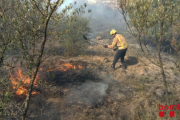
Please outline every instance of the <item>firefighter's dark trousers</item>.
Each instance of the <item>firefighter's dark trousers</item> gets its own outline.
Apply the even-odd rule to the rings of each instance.
[[[112,66],[113,64],[113,68],[115,68],[115,65],[119,59],[120,57],[121,59],[121,64],[124,65],[125,65],[124,58],[126,54],[127,48],[125,49],[118,49],[116,52],[116,56],[115,54],[114,58]]]

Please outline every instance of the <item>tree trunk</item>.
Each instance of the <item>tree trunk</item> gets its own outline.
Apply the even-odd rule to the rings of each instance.
[[[25,120],[29,106],[31,95],[33,87],[33,84],[36,78],[39,68],[40,64],[41,64],[41,60],[44,52],[45,44],[47,40],[47,32],[48,26],[50,19],[56,8],[60,0],[58,0],[51,10],[52,11],[48,14],[49,13],[45,13],[47,14],[47,17],[45,21],[44,26],[45,27],[44,30],[44,38],[42,42],[40,51],[37,61],[34,74],[33,73],[33,77],[30,83],[30,86],[28,90],[28,94],[25,101],[25,105],[23,113],[23,120]]]
[[[161,29],[160,34],[159,43],[157,44],[158,54],[159,61],[161,72],[161,73],[163,80],[164,85],[166,93],[166,104],[169,105],[170,105],[170,103],[168,95],[168,88],[167,84],[166,77],[164,70],[164,68],[161,55],[161,45],[163,32],[163,28],[164,22],[161,22],[161,27],[160,31]]]

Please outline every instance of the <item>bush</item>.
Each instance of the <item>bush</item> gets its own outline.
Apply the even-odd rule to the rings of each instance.
[[[67,34],[62,35],[61,40],[61,46],[64,50],[66,56],[75,56],[83,53],[85,46],[86,48],[87,39],[86,41],[83,37],[84,34],[84,36],[88,36],[89,31],[90,32],[89,21],[88,19],[83,17],[77,16],[75,21],[74,21],[70,23],[66,23],[62,26],[63,30],[68,30]]]

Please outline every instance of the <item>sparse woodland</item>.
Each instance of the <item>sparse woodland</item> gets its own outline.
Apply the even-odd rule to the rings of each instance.
[[[167,113],[164,118],[159,118],[159,103],[163,105],[173,105],[179,103],[180,99],[180,91],[179,87],[180,83],[180,57],[179,53],[180,47],[180,18],[180,0],[120,0],[119,7],[117,10],[104,6],[95,8],[103,13],[102,16],[93,16],[96,12],[94,6],[83,0],[66,4],[66,0],[1,0],[0,3],[0,119],[5,120],[92,120],[152,120],[171,119]],[[126,24],[126,30],[117,31],[125,37],[128,44],[128,50],[125,59],[128,66],[125,71],[121,69],[119,61],[114,72],[110,67],[115,53],[113,50],[103,48],[101,44],[109,44],[113,41],[107,37],[113,24],[117,27],[119,23],[115,23],[107,17],[112,17],[110,13],[116,13],[115,16],[122,16],[123,25],[119,25],[121,27]],[[172,119],[180,120],[179,111],[174,111],[177,115]],[[93,35],[97,36],[99,39],[97,40]],[[100,5],[104,3],[99,1]],[[91,17],[87,16],[92,13]]]

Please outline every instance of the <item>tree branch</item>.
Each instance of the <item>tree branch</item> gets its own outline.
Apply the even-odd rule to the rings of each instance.
[[[56,4],[53,6],[53,8],[47,18],[44,24],[45,25],[44,34],[44,39],[41,45],[41,50],[39,54],[39,56],[37,60],[35,71],[33,77],[31,81],[30,86],[28,90],[28,94],[25,101],[25,107],[23,113],[23,120],[25,120],[27,113],[27,112],[29,105],[30,100],[33,87],[33,84],[36,78],[37,74],[38,73],[41,62],[42,57],[44,52],[44,49],[47,38],[47,32],[48,24],[52,15],[56,9],[57,6],[60,0],[57,0]]]

